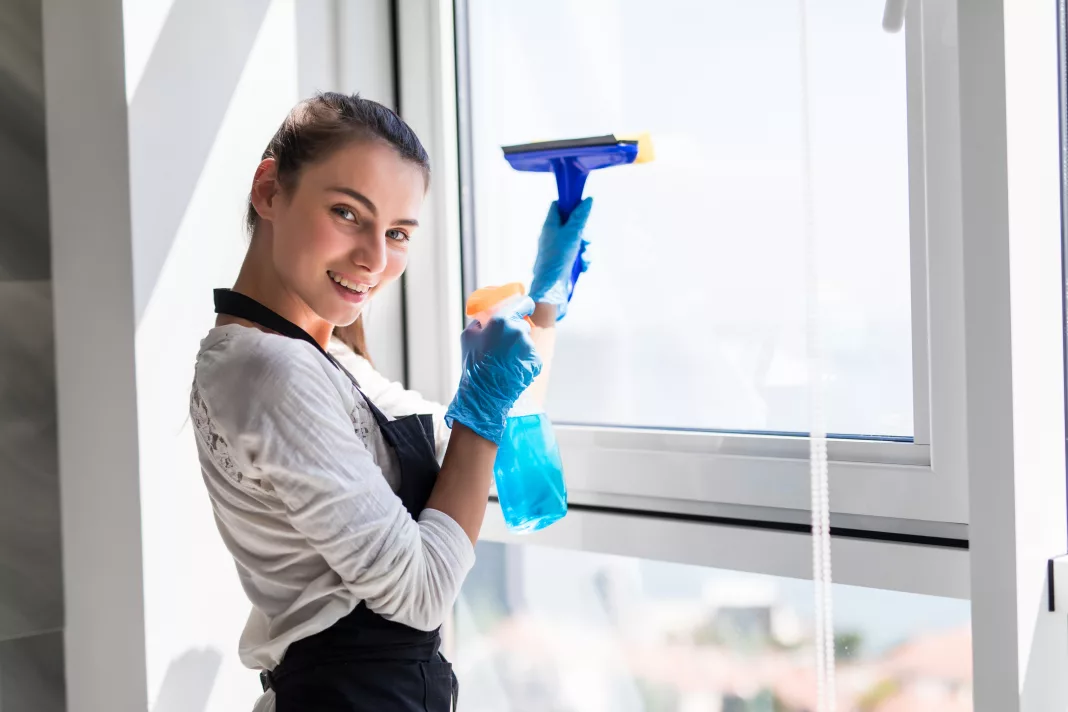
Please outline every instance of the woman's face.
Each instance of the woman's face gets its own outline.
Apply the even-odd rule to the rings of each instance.
[[[362,140],[349,143],[321,161],[304,167],[292,191],[279,190],[271,160],[261,164],[252,196],[262,220],[270,222],[272,267],[290,296],[296,296],[319,317],[337,327],[353,323],[370,297],[401,275],[406,267],[410,239],[415,231],[426,188],[422,168],[403,158],[384,141]]]

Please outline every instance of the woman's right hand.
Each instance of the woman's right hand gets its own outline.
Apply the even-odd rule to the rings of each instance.
[[[499,444],[503,436],[506,417],[516,400],[531,383],[541,370],[542,364],[530,335],[530,325],[523,319],[534,311],[534,301],[528,297],[524,297],[505,311],[494,316],[484,326],[475,320],[464,331],[461,338],[463,369],[458,390],[446,413],[446,422],[451,427],[454,422],[459,422],[487,440]]]

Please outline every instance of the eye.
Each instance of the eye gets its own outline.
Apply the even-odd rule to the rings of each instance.
[[[386,234],[391,240],[402,241],[407,241],[411,238],[405,231],[397,229],[391,229],[387,230]]]
[[[332,212],[344,220],[355,223],[358,222],[355,213],[351,210],[343,206],[337,206],[332,208]]]

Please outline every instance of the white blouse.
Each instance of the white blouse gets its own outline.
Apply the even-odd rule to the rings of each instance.
[[[400,417],[414,413],[429,414],[433,416],[436,450],[439,462],[443,459],[451,431],[445,422],[446,406],[423,398],[418,392],[405,389],[402,384],[389,380],[377,371],[367,359],[354,353],[349,347],[335,337],[328,344],[328,352],[344,366],[356,379],[365,395],[382,411],[392,417]]]
[[[190,405],[202,471],[222,538],[234,558],[240,581],[253,606],[240,642],[240,658],[253,669],[274,669],[291,643],[328,628],[362,602],[381,616],[425,631],[443,623],[474,560],[474,547],[458,523],[440,511],[427,509],[414,521],[395,494],[399,477],[397,465],[369,409],[349,380],[310,344],[235,324],[213,328],[202,342],[197,360]],[[331,349],[359,381],[366,394],[388,417],[423,411],[434,414],[438,453],[443,453],[447,438],[443,408],[387,380],[341,343],[331,343]]]

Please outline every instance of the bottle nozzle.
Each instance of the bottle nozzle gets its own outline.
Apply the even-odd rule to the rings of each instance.
[[[477,319],[479,315],[494,313],[499,305],[507,301],[526,294],[526,287],[521,283],[516,282],[498,286],[489,286],[478,289],[468,297],[465,310],[468,317]],[[528,316],[523,318],[533,327],[533,320]]]

